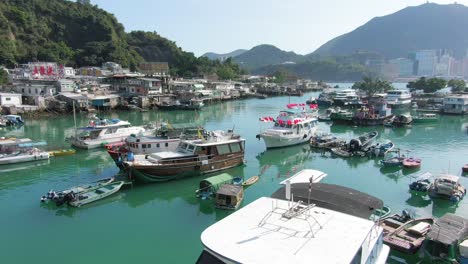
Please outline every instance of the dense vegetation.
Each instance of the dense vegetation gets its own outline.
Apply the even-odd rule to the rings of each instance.
[[[387,58],[406,57],[408,53],[420,49],[449,49],[453,50],[455,56],[460,57],[464,55],[467,48],[468,38],[468,34],[461,34],[462,30],[468,28],[468,7],[458,4],[440,5],[433,3],[429,3],[418,6],[405,8],[393,14],[381,17],[374,18],[367,23],[351,32],[337,37],[324,44],[314,52],[314,54],[327,55],[345,55],[353,53],[357,50],[363,50],[379,52]]]
[[[91,4],[85,0],[74,2],[62,0],[1,0],[0,5],[0,65],[11,67],[15,64],[38,60],[43,61],[54,61],[72,66],[98,66],[107,61],[113,61],[135,70],[139,62],[146,61],[168,61],[174,75],[189,76],[220,72],[230,77],[235,77],[241,73],[239,67],[231,67],[232,63],[224,64],[196,58],[192,53],[185,52],[173,42],[166,39],[153,32],[136,31],[127,34],[122,26],[113,15]]]
[[[265,66],[270,65],[281,64],[287,62],[296,62],[301,60],[303,56],[297,54],[293,52],[287,52],[280,49],[272,45],[259,45],[237,56],[232,59],[244,68],[249,70],[253,70]]]
[[[8,77],[7,73],[4,69],[0,67],[0,85],[4,84],[8,82]]]
[[[439,78],[430,78],[422,77],[415,81],[410,81],[407,85],[408,89],[409,87],[411,91],[419,90],[423,90],[425,94],[426,93],[433,93],[441,89],[446,87],[447,83],[447,81],[443,79]]]
[[[391,84],[387,81],[376,78],[374,78],[366,76],[362,80],[355,83],[351,88],[356,89],[365,92],[367,95],[371,96],[377,93],[385,92],[392,89],[392,88]]]
[[[466,86],[466,82],[463,80],[451,79],[453,80],[449,80],[447,84],[450,87],[452,87],[452,92],[464,92],[468,90]]]

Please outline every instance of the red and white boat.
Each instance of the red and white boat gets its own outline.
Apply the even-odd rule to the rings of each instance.
[[[260,121],[265,122],[274,122],[274,126],[261,132],[257,137],[258,139],[262,138],[264,141],[267,148],[274,148],[290,146],[309,142],[312,136],[314,136],[317,129],[317,105],[295,104],[287,104],[287,110],[280,111],[280,112],[277,118],[267,117],[260,118]]]
[[[405,158],[403,161],[403,166],[406,168],[419,168],[421,164],[421,159],[413,158]]]

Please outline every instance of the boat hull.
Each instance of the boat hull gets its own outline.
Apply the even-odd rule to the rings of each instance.
[[[168,181],[182,178],[195,176],[220,171],[238,166],[244,164],[244,155],[233,155],[231,154],[224,158],[209,160],[205,162],[195,161],[197,162],[186,162],[181,164],[175,163],[171,164],[151,165],[140,165],[132,163],[124,162],[123,165],[128,174],[129,178],[143,183],[160,182]]]
[[[39,152],[41,153],[33,154],[22,154],[14,156],[0,158],[0,165],[12,164],[28,162],[36,161],[41,160],[46,160],[50,158],[50,154],[47,152]]]
[[[262,137],[265,143],[267,149],[269,149],[285,147],[297,145],[309,142],[313,134],[310,132],[305,136],[307,137],[301,136],[303,137],[288,137],[288,138],[277,136],[272,136],[262,135]]]
[[[120,136],[111,138],[94,140],[86,140],[70,139],[70,144],[75,147],[83,149],[93,149],[103,147],[107,144],[109,144],[123,142],[125,138],[126,138],[130,135],[123,135],[125,136]]]

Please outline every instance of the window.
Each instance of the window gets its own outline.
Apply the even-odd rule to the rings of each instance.
[[[221,145],[217,146],[217,150],[219,155],[227,154],[231,153],[229,146],[230,145],[224,144],[226,145]]]
[[[189,145],[188,148],[189,151],[193,151],[195,148],[195,146],[193,145]]]
[[[7,101],[11,101],[11,99],[12,98],[8,97],[4,99]]]
[[[235,153],[236,152],[240,152],[241,150],[241,148],[239,144],[237,143],[232,143],[230,144],[231,152]]]
[[[169,145],[166,141],[165,146],[165,147],[169,147],[167,146]]]
[[[160,143],[157,143],[156,146],[158,148],[160,148]]]
[[[142,148],[146,149],[146,144],[142,144]]]
[[[147,144],[147,148],[151,148],[151,144]]]

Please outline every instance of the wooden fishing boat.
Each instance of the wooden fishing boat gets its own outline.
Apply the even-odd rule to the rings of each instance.
[[[405,114],[401,114],[403,115],[397,115],[393,120],[392,124],[397,127],[406,126],[410,125],[413,121],[413,117],[411,115]]]
[[[199,188],[196,192],[196,196],[203,199],[211,198],[216,192],[223,184],[232,183],[234,178],[235,177],[230,174],[226,173],[222,173],[202,180],[199,184]]]
[[[419,219],[412,220],[404,224],[392,232],[385,235],[383,241],[393,249],[406,253],[413,254],[420,248],[425,238],[425,235],[429,232],[431,227],[434,223],[434,218],[421,218]]]
[[[91,203],[105,198],[119,191],[124,183],[123,181],[117,181],[100,187],[92,190],[86,191],[76,195],[72,193],[69,194],[71,200],[67,203],[74,207],[79,207],[83,205]]]
[[[233,210],[237,209],[240,205],[243,199],[244,195],[242,186],[238,185],[229,184],[225,184],[220,187],[220,188],[216,193],[215,207],[221,209]]]
[[[242,183],[242,186],[249,186],[254,184],[259,180],[259,176],[252,176],[252,177],[248,179]]]
[[[428,193],[431,198],[439,198],[448,199],[456,203],[460,201],[464,197],[466,193],[466,189],[461,185],[460,181],[460,177],[453,175],[441,175],[437,177],[429,188]]]
[[[348,158],[350,157],[354,155],[350,152],[344,149],[340,148],[333,148],[332,147],[331,152],[334,154],[340,157],[347,158]]]
[[[379,219],[378,224],[378,225],[382,227],[384,235],[386,235],[392,233],[406,223],[412,220],[412,218],[409,213],[405,210],[403,210],[401,214],[396,214],[386,217]]]
[[[405,158],[403,161],[403,166],[406,168],[419,168],[421,164],[421,159],[411,158]]]
[[[123,167],[127,171],[129,178],[133,178],[142,182],[155,182],[166,181],[184,177],[194,176],[209,173],[216,172],[244,164],[244,158],[245,140],[231,131],[226,132],[222,131],[211,131],[209,139],[182,140],[175,151],[166,151],[149,154],[134,155],[132,158],[128,157],[126,161],[123,161]]]
[[[429,232],[427,233],[426,238],[421,249],[423,257],[422,263],[467,263],[468,257],[468,219],[449,213],[436,220],[436,221]]]
[[[59,156],[72,155],[76,153],[76,150],[72,149],[63,149],[61,150],[49,151],[49,155],[52,156]]]
[[[43,202],[50,201],[55,201],[57,205],[62,205],[65,201],[63,200],[66,195],[73,192],[73,193],[78,194],[82,193],[83,192],[88,191],[104,186],[113,182],[114,178],[112,176],[111,178],[107,178],[103,179],[87,184],[72,187],[68,189],[60,191],[55,191],[51,189],[47,194],[41,197],[41,201]]]

